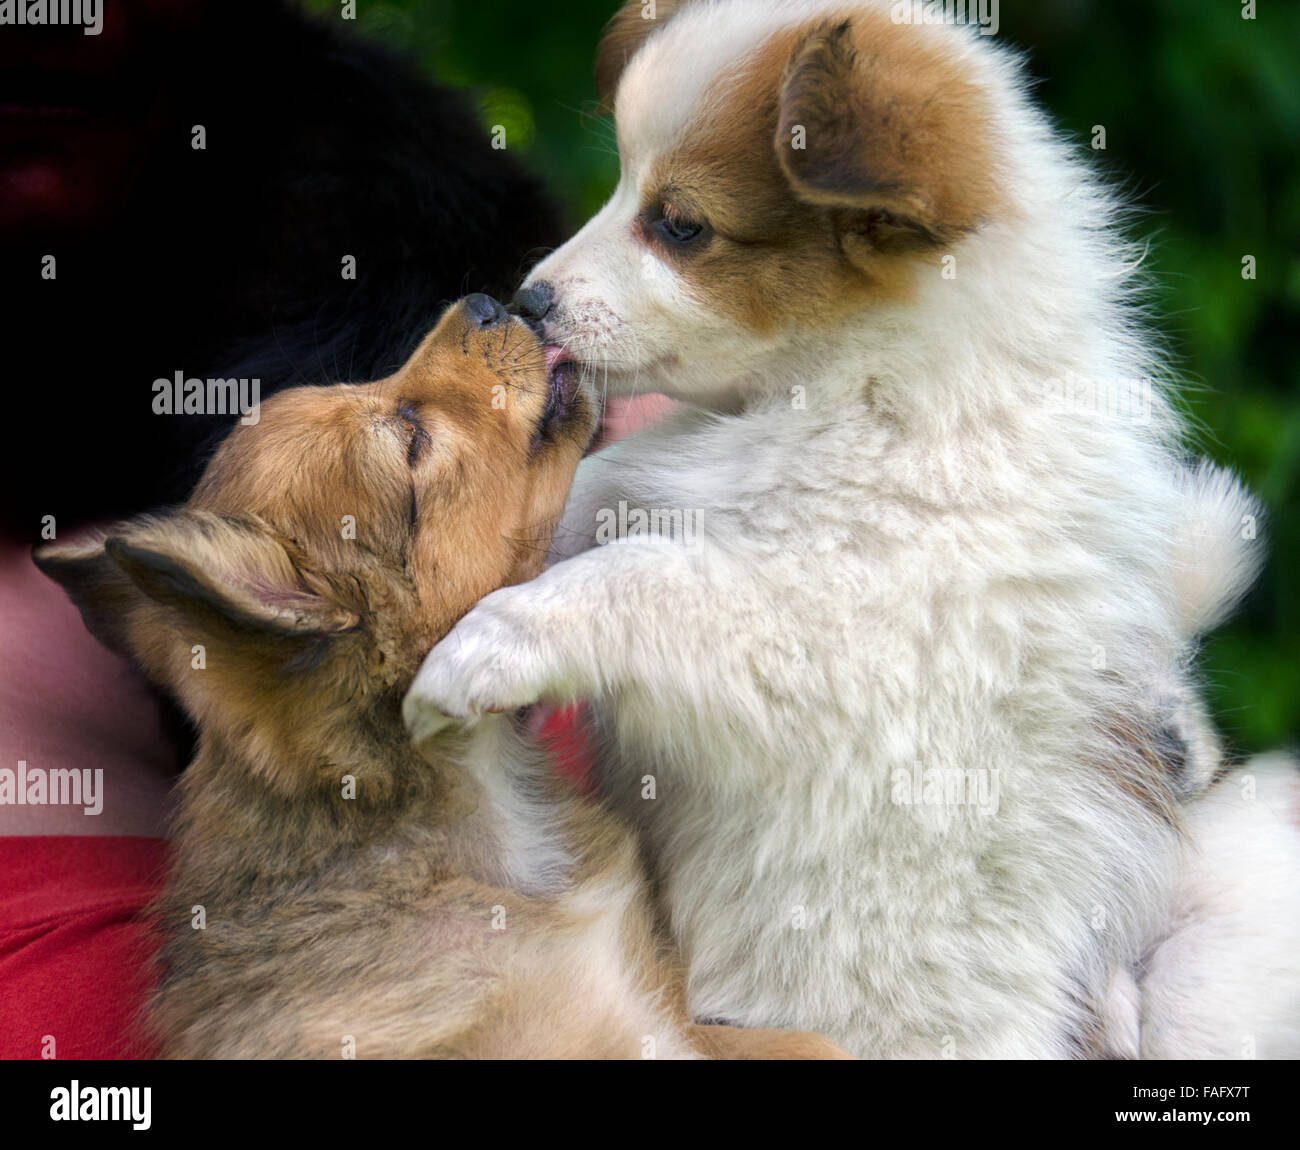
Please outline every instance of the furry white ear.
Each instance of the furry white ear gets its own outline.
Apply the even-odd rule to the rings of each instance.
[[[687,0],[628,0],[607,23],[597,50],[594,69],[600,113],[612,114],[618,85],[628,62],[650,35],[665,25],[672,16],[686,6]]]
[[[328,586],[295,558],[271,529],[255,518],[233,518],[185,509],[171,515],[130,521],[86,543],[42,545],[32,553],[36,566],[67,589],[93,634],[114,649],[124,650],[128,639],[126,626],[129,615],[146,599],[175,609],[203,627],[281,637],[318,637],[347,631],[359,625],[359,615],[333,597]]]
[[[797,195],[809,203],[839,211],[846,234],[865,238],[879,250],[944,244],[976,226],[994,199],[983,94],[913,29],[890,26],[858,28],[848,19],[814,28],[796,45],[784,74],[779,95],[779,118],[774,143],[779,163]]]

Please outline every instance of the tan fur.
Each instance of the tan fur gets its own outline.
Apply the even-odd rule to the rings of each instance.
[[[125,523],[87,543],[49,545],[36,552],[39,565],[68,588],[97,636],[132,655],[183,702],[199,728],[199,754],[182,779],[172,871],[153,911],[161,941],[161,981],[149,1022],[170,1057],[492,1057],[750,1057],[837,1057],[838,1049],[814,1036],[695,1027],[686,1015],[681,972],[657,931],[634,844],[619,824],[570,793],[505,715],[413,749],[401,721],[400,700],[429,646],[489,590],[535,575],[595,418],[582,393],[566,418],[538,439],[549,384],[539,342],[519,320],[482,330],[457,305],[396,375],[374,385],[292,389],[265,404],[258,424],[236,429],[217,452],[186,508]],[[509,859],[524,831],[545,839],[562,866],[520,879]],[[491,795],[497,771],[523,804],[516,823],[503,818]]]
[[[851,17],[805,30],[784,71],[776,144],[783,168],[803,199],[832,208],[868,209],[901,218],[900,227],[916,229],[924,240],[948,242],[975,228],[987,214],[999,212],[1006,202],[995,181],[986,96],[943,51],[944,40],[924,35],[924,29],[893,24],[883,13],[857,12]],[[789,145],[794,124],[806,128],[807,146],[798,150]]]
[[[699,124],[687,131],[682,146],[661,159],[645,184],[644,219],[654,220],[662,204],[667,213],[709,226],[704,241],[680,251],[658,248],[713,307],[761,335],[793,323],[806,328],[828,326],[872,303],[910,299],[918,268],[937,264],[951,243],[1007,207],[997,184],[985,98],[926,29],[895,25],[885,15],[858,11],[850,18],[822,20],[776,32],[711,90]],[[630,4],[615,16],[597,56],[597,73],[607,85],[666,14],[651,22],[640,19],[640,5]]]

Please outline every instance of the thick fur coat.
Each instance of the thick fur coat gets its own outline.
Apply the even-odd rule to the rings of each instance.
[[[1200,703],[1192,663],[1197,640],[1244,592],[1260,559],[1259,508],[1230,476],[1188,459],[1168,373],[1139,305],[1138,255],[1120,239],[1117,202],[1032,104],[1017,59],[963,28],[895,23],[886,2],[662,3],[653,22],[631,3],[613,20],[597,66],[618,124],[623,176],[610,204],[532,274],[528,302],[548,336],[613,392],[662,391],[690,402],[678,417],[584,462],[555,544],[557,562],[535,582],[488,595],[429,656],[407,701],[421,728],[539,699],[590,698],[604,800],[637,825],[686,964],[695,1017],[817,1029],[860,1056],[971,1058],[1298,1053],[1295,780],[1289,763],[1255,765],[1250,813],[1221,820],[1206,786],[1228,767]],[[1228,871],[1215,863],[1252,821],[1272,828]],[[1218,903],[1214,925],[1190,925],[1206,902]]]
[[[548,1058],[844,1057],[818,1036],[693,1025],[686,1009],[680,964],[661,936],[632,834],[560,781],[513,715],[413,747],[401,720],[401,699],[427,647],[489,589],[536,573],[580,455],[594,432],[595,405],[571,372],[551,373],[538,339],[494,301],[476,295],[451,308],[399,372],[375,385],[289,389],[266,405],[263,419],[228,436],[185,507],[37,550],[38,565],[67,588],[93,632],[178,696],[199,730],[197,757],[181,780],[172,867],[151,915],[159,937],[159,982],[148,1020],[164,1056],[178,1058]]]

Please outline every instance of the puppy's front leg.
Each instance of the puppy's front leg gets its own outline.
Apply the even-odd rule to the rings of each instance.
[[[709,602],[708,553],[703,546],[641,541],[618,541],[590,550],[552,567],[530,583],[500,589],[483,598],[429,653],[404,701],[404,717],[416,740],[430,736],[449,723],[469,721],[486,712],[510,711],[543,699],[560,702],[597,696],[632,681],[664,694],[685,687],[700,658],[701,628],[712,615],[715,633],[719,604]]]

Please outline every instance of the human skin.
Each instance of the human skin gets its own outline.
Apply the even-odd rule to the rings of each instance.
[[[76,609],[57,585],[48,580],[32,565],[28,543],[5,538],[0,544],[0,752],[0,766],[13,771],[21,759],[36,769],[103,769],[103,805],[101,813],[89,816],[81,806],[0,804],[0,835],[115,835],[164,836],[176,752],[163,733],[158,701],[132,665],[103,648],[86,630]]]

